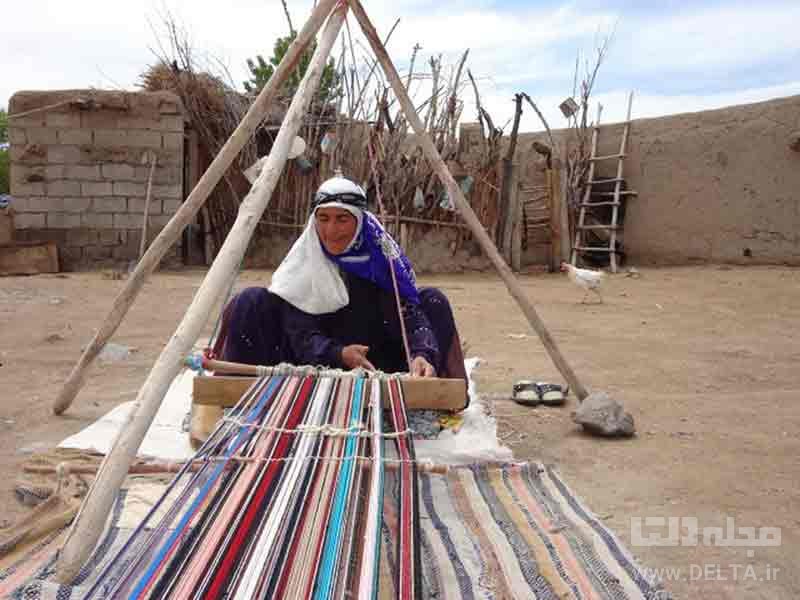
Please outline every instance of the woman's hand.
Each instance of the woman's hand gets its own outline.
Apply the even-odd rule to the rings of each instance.
[[[436,372],[434,368],[426,359],[421,356],[416,356],[412,361],[410,367],[410,375],[418,377],[436,377]]]
[[[377,370],[366,357],[369,350],[368,346],[354,344],[343,347],[341,353],[341,358],[342,362],[348,369],[352,369],[360,367],[370,370]]]

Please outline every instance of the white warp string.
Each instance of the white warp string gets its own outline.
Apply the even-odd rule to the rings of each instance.
[[[394,439],[411,435],[416,432],[410,428],[399,432],[381,433],[374,433],[366,430],[363,424],[354,425],[348,428],[338,428],[328,424],[318,425],[300,425],[296,428],[292,429],[254,423],[245,422],[235,418],[227,417],[223,417],[222,421],[229,423],[241,428],[246,428],[269,432],[285,434],[303,434],[322,435],[332,437],[356,437],[375,438]]]

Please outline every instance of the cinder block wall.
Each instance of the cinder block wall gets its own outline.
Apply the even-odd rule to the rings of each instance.
[[[164,227],[183,199],[184,116],[180,100],[172,93],[136,93],[87,90],[68,90],[52,92],[18,92],[10,100],[11,184],[17,241],[55,241],[59,246],[62,270],[73,270],[129,261],[138,257],[151,156],[156,158],[149,214],[148,236],[151,240]],[[165,259],[166,264],[177,263],[181,248],[175,247]],[[12,115],[27,113],[17,119]]]

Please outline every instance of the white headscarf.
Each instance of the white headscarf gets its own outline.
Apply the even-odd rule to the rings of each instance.
[[[287,255],[273,274],[269,291],[277,295],[304,312],[315,315],[335,312],[349,304],[349,295],[338,266],[325,255],[317,232],[315,220],[316,208],[311,214],[303,232],[293,245]],[[318,191],[330,194],[359,192],[365,196],[362,188],[342,177],[335,177],[323,183]],[[346,209],[357,218],[357,228],[351,245],[358,239],[364,220],[363,211],[354,206],[338,202],[328,202],[321,206]]]

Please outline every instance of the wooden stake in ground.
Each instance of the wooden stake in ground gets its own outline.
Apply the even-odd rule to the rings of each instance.
[[[139,447],[171,383],[182,367],[185,359],[208,320],[210,314],[235,277],[257,224],[267,206],[288,158],[289,151],[318,86],[328,57],[346,16],[347,4],[339,4],[329,18],[307,71],[293,99],[260,175],[243,201],[231,230],[178,328],[162,352],[138,394],[134,410],[122,427],[112,449],[105,459],[73,524],[59,558],[56,579],[66,585],[76,577],[97,543],[117,493],[127,474]]]
[[[455,181],[426,131],[391,60],[359,0],[349,0],[352,9],[383,68],[404,113],[415,132],[419,143],[463,218],[504,281],[511,295],[516,301],[532,327],[539,336],[549,355],[560,372],[580,400],[589,395],[561,353],[532,304],[526,297],[522,288],[509,267],[503,259],[470,206],[465,199],[459,185]]]
[[[72,403],[83,385],[86,372],[120,325],[144,284],[147,278],[158,265],[165,254],[180,237],[184,229],[193,219],[266,115],[277,93],[290,74],[294,71],[303,53],[338,0],[320,0],[306,24],[289,47],[286,54],[228,141],[224,145],[187,199],[156,238],[139,262],[115,300],[111,310],[73,369],[54,403],[53,410],[56,415],[63,413]]]

